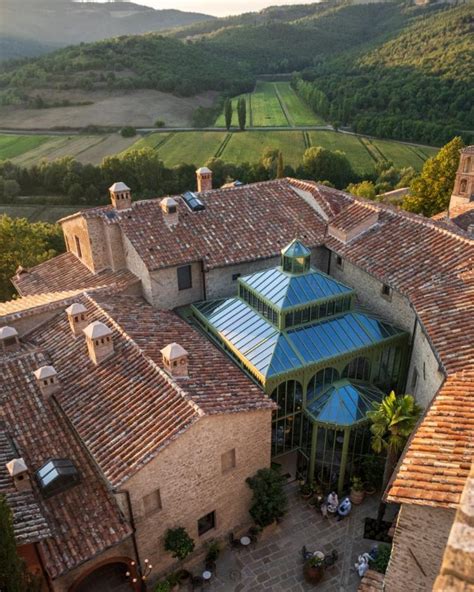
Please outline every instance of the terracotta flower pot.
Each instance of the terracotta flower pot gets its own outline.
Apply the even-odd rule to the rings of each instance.
[[[315,567],[311,566],[309,562],[306,562],[303,569],[304,578],[309,584],[316,585],[320,582],[323,576],[324,571],[323,570],[323,565]]]
[[[350,499],[351,503],[357,505],[361,504],[364,499],[365,493],[363,490],[357,490],[351,489],[350,494]]]

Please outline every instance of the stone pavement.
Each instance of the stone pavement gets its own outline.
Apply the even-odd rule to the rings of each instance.
[[[369,550],[375,543],[363,538],[364,520],[366,516],[376,517],[379,497],[373,496],[366,498],[361,506],[354,506],[349,517],[339,522],[332,518],[326,519],[306,501],[301,499],[298,486],[293,484],[288,486],[289,504],[289,511],[282,522],[273,533],[261,538],[254,548],[243,548],[237,551],[228,549],[222,552],[218,561],[216,577],[205,588],[210,592],[302,592],[316,589],[320,592],[355,592],[361,581],[353,567],[358,555]],[[333,567],[326,570],[323,580],[315,587],[305,583],[303,576],[303,562],[300,549],[305,544],[310,551],[319,550],[328,553],[336,549],[340,557]]]

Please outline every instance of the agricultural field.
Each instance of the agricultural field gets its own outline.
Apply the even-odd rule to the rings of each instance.
[[[44,159],[52,160],[66,156],[70,156],[83,163],[99,164],[105,157],[122,151],[135,142],[137,138],[122,138],[119,134],[95,135],[50,136],[44,135],[6,135],[0,135],[0,160],[5,159],[11,160],[15,163],[24,166],[31,166]]]
[[[48,141],[50,137],[46,136],[10,135],[0,135],[0,160],[9,160],[35,148]]]
[[[325,122],[317,115],[312,110],[295,92],[288,82],[275,82],[273,84],[289,120],[291,126],[320,125],[324,125]]]
[[[14,204],[0,204],[0,215],[5,214],[11,217],[21,218],[25,218],[30,222],[36,222],[38,221],[54,223],[64,217],[72,214],[78,211],[79,207],[77,206],[56,205]]]
[[[153,133],[132,145],[128,150],[150,146],[158,151],[166,166],[174,166],[181,163],[191,163],[199,167],[212,157],[218,157],[225,161],[234,163],[249,162],[258,162],[264,149],[268,147],[280,150],[283,154],[284,162],[295,167],[302,163],[304,151],[311,146],[320,146],[333,150],[339,150],[346,153],[355,171],[361,175],[372,172],[377,161],[393,161],[396,167],[412,166],[419,171],[425,159],[437,152],[436,148],[414,146],[390,141],[374,140],[359,136],[324,130],[301,131],[288,129],[280,131],[251,130],[243,132],[173,132]]]

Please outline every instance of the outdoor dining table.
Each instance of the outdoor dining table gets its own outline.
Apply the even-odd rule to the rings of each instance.
[[[243,546],[247,546],[250,545],[251,541],[251,539],[247,536],[243,536],[242,538],[241,536],[240,542]]]

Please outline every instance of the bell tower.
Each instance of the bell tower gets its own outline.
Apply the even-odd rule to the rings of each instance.
[[[470,210],[474,209],[474,145],[465,148],[460,151],[460,159],[455,181],[453,192],[450,199],[449,210],[449,217],[453,218],[462,214]]]

